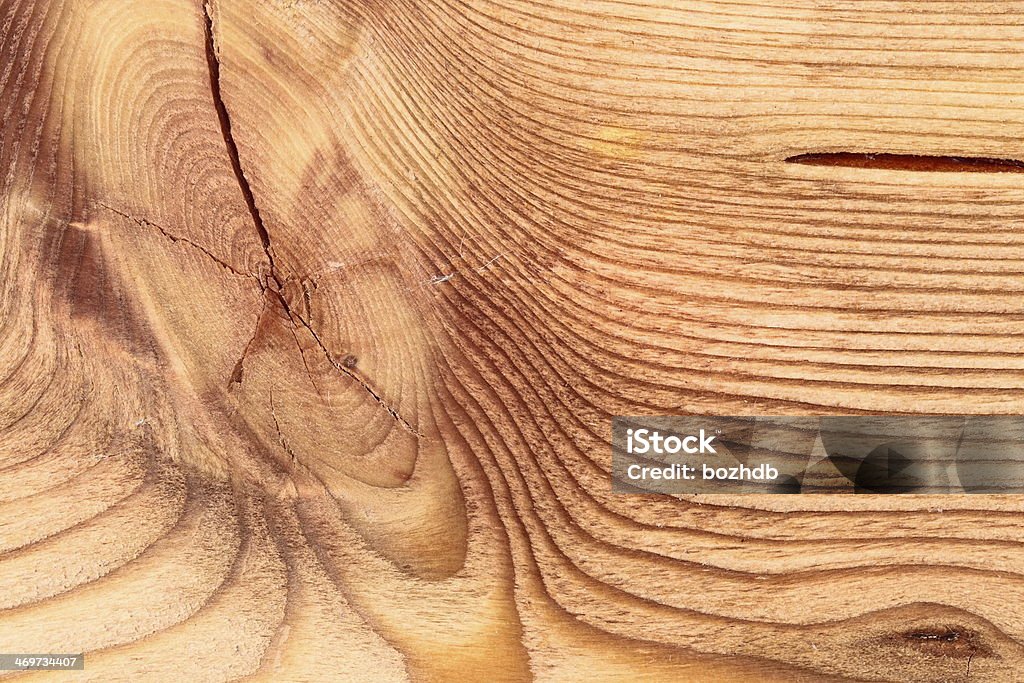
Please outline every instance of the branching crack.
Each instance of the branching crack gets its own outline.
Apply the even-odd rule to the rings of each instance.
[[[228,386],[229,390],[235,384],[240,384],[243,378],[244,362],[252,345],[258,336],[263,317],[267,307],[267,301],[264,296],[264,302],[260,312],[257,317],[255,327],[251,337],[245,346],[232,372]]]
[[[184,237],[174,234],[158,223],[147,219],[134,216],[127,212],[100,201],[94,199],[93,204],[131,221],[144,228],[154,228],[173,243],[183,243],[201,252],[219,265],[237,276],[249,278],[255,278],[252,274],[241,272],[215,255],[203,246]]]
[[[238,148],[232,133],[230,117],[221,93],[221,79],[219,53],[210,1],[203,2],[205,36],[205,47],[212,98],[217,113],[221,131],[233,171],[246,204],[268,261],[268,272],[261,285],[265,295],[272,294],[278,299],[285,313],[295,326],[300,323],[310,334],[321,349],[328,361],[340,372],[358,383],[406,430],[418,437],[423,436],[365,380],[357,373],[335,360],[311,325],[300,315],[292,310],[283,292],[283,281],[278,274],[269,233],[264,223],[255,200],[254,194],[242,168]],[[239,380],[241,379],[241,365],[245,355],[244,351],[236,368]],[[310,380],[314,378],[306,365]]]

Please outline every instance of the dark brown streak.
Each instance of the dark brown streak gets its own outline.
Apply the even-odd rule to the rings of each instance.
[[[981,157],[946,156],[884,153],[831,152],[827,153],[808,153],[787,157],[784,162],[806,165],[905,171],[928,172],[1015,173],[1024,173],[1024,161],[1012,159]]]

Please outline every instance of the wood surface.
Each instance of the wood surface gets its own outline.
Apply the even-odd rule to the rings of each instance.
[[[1024,2],[900,0],[0,0],[0,652],[86,652],[85,671],[17,674],[16,681],[1024,681],[1024,501],[1014,496],[629,496],[610,492],[610,416],[648,414],[1020,413],[1024,407],[1024,158]]]

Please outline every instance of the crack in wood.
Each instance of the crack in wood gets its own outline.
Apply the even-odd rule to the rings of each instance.
[[[232,130],[230,116],[222,95],[221,84],[221,68],[217,45],[214,21],[210,2],[203,2],[205,46],[211,92],[218,118],[221,132],[232,168],[268,261],[268,273],[262,285],[265,295],[269,290],[276,296],[294,326],[297,319],[312,335],[328,360],[337,370],[356,382],[405,429],[417,437],[423,436],[363,378],[342,364],[337,362],[309,323],[291,309],[290,305],[283,293],[283,281],[278,275],[270,234],[265,225],[256,202],[254,194],[242,167],[239,151]],[[236,366],[236,372],[232,372],[232,384],[236,375],[241,379],[240,367],[251,344],[250,340]]]
[[[244,362],[252,345],[258,336],[260,327],[267,305],[267,300],[264,296],[264,302],[260,312],[257,317],[256,324],[253,333],[243,349],[242,353],[235,365],[229,380],[228,388],[230,389],[233,385],[241,383],[243,378]]]
[[[232,132],[229,114],[222,96],[220,66],[210,2],[203,2],[205,36],[205,51],[207,60],[212,98],[219,122],[221,131],[233,172],[268,260],[269,275],[280,289],[281,283],[276,274],[276,266],[272,252],[270,237],[257,206],[253,192],[242,168],[239,151]]]
[[[199,251],[212,260],[235,275],[247,278],[256,279],[252,273],[243,273],[218,257],[206,248],[197,243],[173,233],[158,223],[148,219],[137,217],[125,211],[98,200],[93,200],[92,204],[131,221],[142,227],[149,228],[154,228],[173,243],[183,243]]]
[[[1006,158],[906,154],[857,152],[826,152],[824,153],[806,153],[788,157],[784,162],[804,165],[870,169],[925,172],[1018,173],[1024,172],[1024,161]]]
[[[294,313],[286,307],[285,311],[294,324],[296,319],[308,331],[322,351],[329,363],[341,373],[360,384],[375,400],[381,406],[390,413],[395,420],[406,430],[418,438],[422,438],[423,434],[413,427],[395,408],[390,405],[372,385],[359,374],[344,363],[337,361],[313,327],[297,313]],[[279,293],[275,292],[279,298],[284,299]]]

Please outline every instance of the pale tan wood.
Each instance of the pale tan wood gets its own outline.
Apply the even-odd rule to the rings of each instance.
[[[1024,407],[1024,176],[992,163],[968,169],[948,157],[1024,158],[1024,2],[523,0],[209,0],[0,0],[0,472],[0,652],[86,651],[86,671],[31,675],[23,679],[128,681],[769,680],[1014,681],[1024,667],[1023,503],[1016,497],[645,497],[610,493],[610,416],[620,414],[1019,413]],[[852,166],[785,162],[830,153],[932,156],[946,162],[884,157]]]

